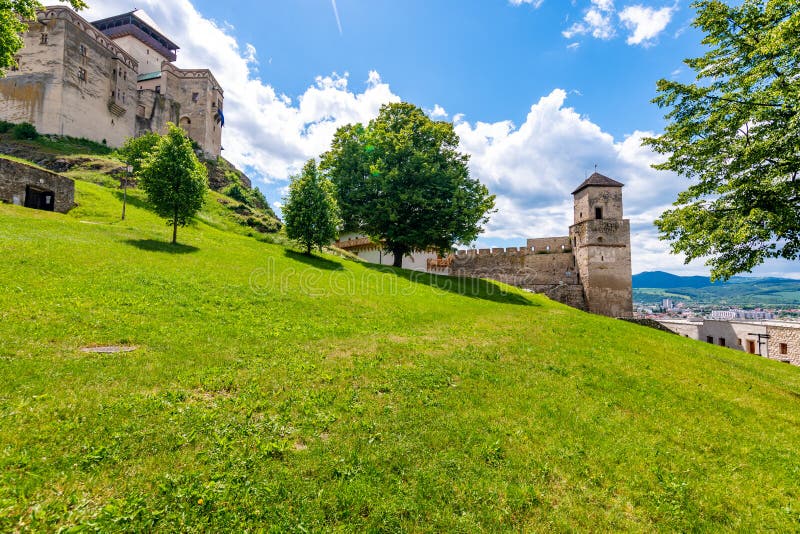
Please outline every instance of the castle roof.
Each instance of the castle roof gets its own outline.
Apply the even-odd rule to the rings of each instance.
[[[149,16],[140,9],[93,22],[92,25],[112,39],[128,36],[135,37],[170,61],[176,61],[179,47],[162,33]]]
[[[574,195],[586,188],[591,186],[610,187],[623,187],[623,184],[608,177],[595,172],[580,185],[572,194]]]

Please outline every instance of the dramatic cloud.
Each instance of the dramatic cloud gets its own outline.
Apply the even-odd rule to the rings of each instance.
[[[617,34],[616,18],[630,33],[626,40],[627,44],[647,46],[652,45],[657,36],[665,30],[677,8],[677,3],[675,6],[658,9],[641,5],[627,6],[617,13],[613,0],[591,0],[590,6],[586,10],[582,20],[574,23],[561,33],[567,40],[582,35],[590,35],[595,38],[606,40],[614,38]]]
[[[626,7],[619,13],[619,17],[625,27],[632,31],[631,35],[627,38],[626,43],[633,45],[648,45],[666,28],[670,21],[675,10],[673,7],[665,7],[661,9],[655,9],[639,5]]]

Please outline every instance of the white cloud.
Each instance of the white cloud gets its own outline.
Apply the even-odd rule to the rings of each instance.
[[[543,4],[544,0],[509,0],[510,3],[515,6],[519,6],[523,4],[528,4],[535,8],[539,8]]]
[[[675,9],[674,7],[665,7],[660,9],[656,9],[640,5],[626,6],[619,14],[619,17],[625,27],[632,32],[625,41],[632,45],[647,45],[652,44],[653,40],[665,29],[671,20]]]
[[[224,156],[238,166],[255,172],[268,182],[282,182],[299,170],[307,159],[317,156],[328,148],[332,135],[339,126],[354,122],[366,122],[377,115],[381,104],[400,100],[382,80],[377,72],[370,71],[363,93],[350,89],[348,74],[320,76],[295,101],[255,76],[254,69],[257,64],[257,49],[250,44],[240,45],[231,33],[229,27],[203,17],[188,0],[165,2],[158,0],[140,0],[138,5],[152,17],[181,48],[177,65],[186,68],[210,68],[224,89],[226,124],[223,135]],[[131,3],[126,0],[109,0],[104,2],[93,2],[91,9],[81,13],[88,21],[129,11]]]
[[[431,110],[429,112],[430,117],[434,119],[447,119],[448,114],[444,108],[438,104],[435,104],[434,108]]]
[[[591,0],[591,6],[585,13],[582,21],[574,23],[567,29],[562,32],[563,37],[571,40],[574,36],[589,34],[596,38],[606,40],[613,38],[616,34],[612,18],[614,11],[614,7],[613,0]]]
[[[585,11],[582,21],[574,23],[561,32],[566,39],[572,39],[577,36],[588,35],[603,40],[613,39],[617,34],[617,25],[614,19],[619,17],[619,21],[630,33],[626,40],[627,44],[634,45],[650,46],[661,32],[665,30],[677,8],[677,4],[671,7],[666,7],[658,9],[641,5],[630,5],[617,12],[613,0],[590,0],[590,5]]]

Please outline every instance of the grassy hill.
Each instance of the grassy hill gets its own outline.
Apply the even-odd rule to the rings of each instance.
[[[193,226],[179,231],[180,247],[168,246],[169,229],[133,191],[128,221],[120,222],[117,191],[79,180],[76,209],[66,216],[0,204],[0,531],[402,531],[476,532],[481,530],[798,531],[800,521],[800,369],[615,320],[594,316],[491,282],[463,282],[327,257],[309,258],[241,234],[212,200]],[[102,345],[136,346],[133,352],[97,355],[80,349]]]

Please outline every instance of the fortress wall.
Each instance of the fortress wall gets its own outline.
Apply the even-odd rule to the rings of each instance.
[[[63,70],[63,54],[65,34],[64,27],[55,23],[47,29],[37,22],[30,22],[28,31],[22,34],[23,46],[17,57],[19,65],[17,70],[7,70],[6,77],[0,79],[0,119],[14,123],[28,122],[35,125],[40,132],[58,133],[59,122],[54,114],[45,111],[59,108],[61,104]],[[41,44],[41,36],[44,32],[48,34],[47,44]]]
[[[524,247],[520,248],[513,247],[502,249],[488,249],[460,251],[454,256],[451,268],[451,275],[458,276],[493,279],[512,285],[540,292],[544,287],[551,288],[556,285],[579,285],[574,256],[569,252],[535,253]]]
[[[561,237],[553,237],[541,238],[527,239],[527,249],[531,252],[561,252],[571,248],[571,244],[568,236]]]

